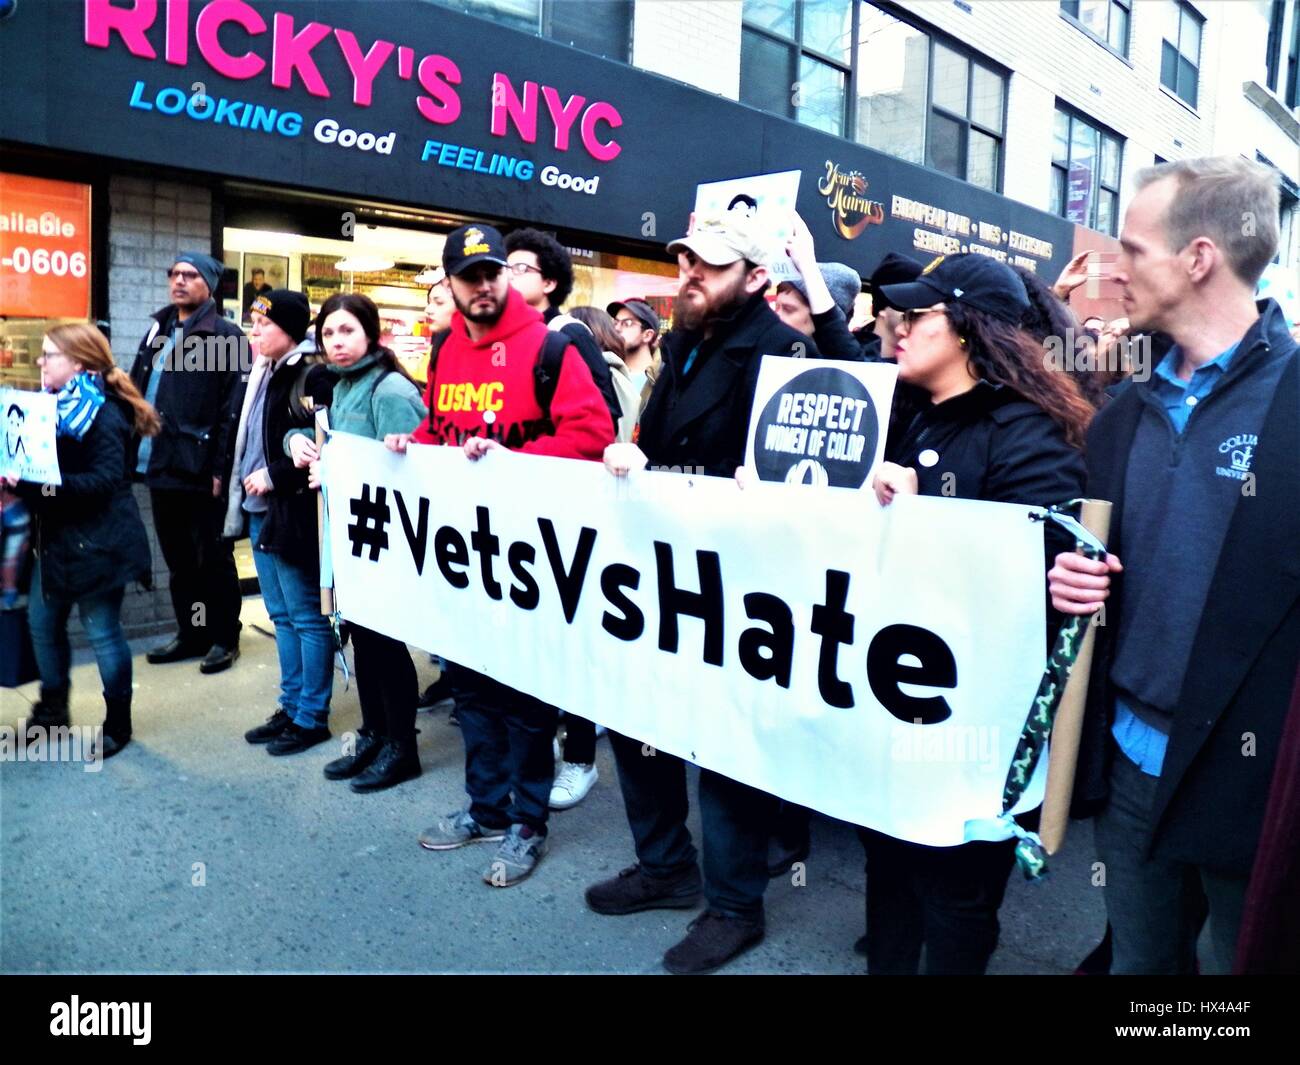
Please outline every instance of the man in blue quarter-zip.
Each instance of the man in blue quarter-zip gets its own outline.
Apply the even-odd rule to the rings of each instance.
[[[1256,283],[1278,246],[1279,195],[1275,173],[1243,158],[1189,159],[1142,170],[1125,221],[1116,276],[1134,330],[1167,333],[1175,343],[1147,381],[1127,381],[1095,419],[1088,440],[1089,495],[1114,502],[1106,562],[1063,553],[1049,575],[1054,606],[1081,615],[1106,607],[1097,643],[1075,793],[1075,814],[1098,814],[1096,837],[1114,943],[1114,974],[1187,972],[1194,963],[1196,922],[1184,920],[1198,881],[1208,901],[1212,957],[1200,959],[1202,972],[1230,972],[1250,873],[1300,654],[1300,360],[1277,302],[1253,300]]]

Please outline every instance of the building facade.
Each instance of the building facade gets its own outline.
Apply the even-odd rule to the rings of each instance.
[[[1079,247],[1098,248],[1098,284],[1077,295],[1079,311],[1119,314],[1107,276],[1118,248],[1114,240],[1138,170],[1160,159],[1235,152],[1278,168],[1287,193],[1281,263],[1297,265],[1296,0],[917,0],[901,3],[836,0],[342,0],[159,0],[5,0],[0,7],[0,366],[0,385],[34,386],[41,334],[53,321],[103,320],[119,360],[128,365],[167,291],[163,276],[179,248],[213,252],[228,266],[221,294],[227,316],[246,321],[248,294],[258,283],[302,288],[316,307],[333,291],[364,291],[381,306],[391,346],[414,364],[424,349],[424,289],[447,232],[469,218],[552,229],[575,254],[575,305],[644,296],[669,316],[677,275],[663,245],[683,231],[702,182],[799,170],[796,205],[816,238],[819,258],[843,261],[865,274],[890,250],[921,258],[972,250],[1054,276]],[[128,598],[127,621],[141,632],[169,613],[158,553],[155,591]]]

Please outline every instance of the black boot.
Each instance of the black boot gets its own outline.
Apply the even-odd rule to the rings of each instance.
[[[414,737],[401,741],[386,740],[374,763],[364,772],[355,778],[350,785],[354,792],[367,792],[381,790],[392,787],[419,776],[422,771]]]
[[[33,708],[29,724],[46,728],[68,726],[70,722],[68,706],[69,696],[69,687],[48,688],[42,684],[40,691],[40,698]]]
[[[326,764],[323,769],[324,776],[330,780],[345,779],[357,776],[370,766],[380,754],[384,744],[384,737],[370,729],[363,727],[357,733],[352,754],[347,754]]]
[[[106,716],[102,731],[101,748],[101,758],[108,758],[121,751],[130,741],[132,735],[131,712],[132,695],[128,694],[124,696],[112,697],[105,696]]]

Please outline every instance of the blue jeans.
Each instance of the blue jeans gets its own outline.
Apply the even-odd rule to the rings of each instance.
[[[324,727],[328,720],[333,680],[334,639],[328,618],[321,613],[318,579],[310,568],[298,565],[288,558],[253,547],[253,558],[265,606],[274,627],[280,670],[280,707],[299,726],[306,729]],[[263,514],[250,514],[250,543],[257,543],[265,519]]]
[[[38,557],[33,568],[28,607],[28,618],[33,648],[43,688],[64,689],[70,685],[71,654],[67,633],[67,626],[73,606],[77,607],[84,628],[95,655],[105,698],[129,697],[132,691],[132,658],[121,625],[120,617],[125,588],[119,587],[74,601],[46,600],[43,596],[41,581],[41,565]]]

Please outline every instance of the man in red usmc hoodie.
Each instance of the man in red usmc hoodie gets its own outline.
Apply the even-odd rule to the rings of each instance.
[[[442,259],[456,308],[446,340],[435,353],[429,368],[428,416],[412,434],[392,434],[384,441],[391,450],[404,453],[410,443],[461,446],[472,460],[495,448],[597,461],[615,437],[608,410],[584,360],[572,346],[564,346],[556,372],[541,381],[536,372],[549,332],[541,317],[509,286],[504,242],[497,230],[485,224],[470,224],[450,234]],[[551,745],[559,710],[470,669],[447,663],[466,750],[466,788],[471,800],[469,807],[442,817],[418,838],[427,850],[449,850],[480,841],[501,840],[500,848],[482,875],[491,886],[509,887],[529,876],[545,852],[549,796],[555,772]]]

